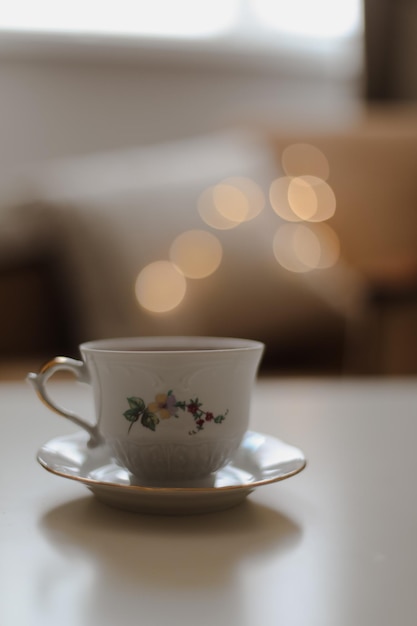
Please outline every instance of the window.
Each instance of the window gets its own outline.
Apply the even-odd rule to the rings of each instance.
[[[141,37],[186,38],[198,39],[223,36],[266,37],[272,41],[279,34],[310,38],[333,40],[351,36],[360,32],[362,19],[361,0],[276,0],[138,0],[73,0],[65,3],[54,0],[14,0],[3,5],[0,15],[0,30],[11,32],[36,32]]]

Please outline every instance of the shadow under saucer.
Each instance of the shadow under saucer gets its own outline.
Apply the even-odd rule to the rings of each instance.
[[[199,587],[216,583],[231,576],[238,562],[251,556],[268,558],[271,553],[284,553],[297,545],[302,538],[302,530],[299,524],[285,515],[271,508],[246,500],[238,506],[206,515],[161,516],[157,515],[135,515],[130,512],[104,506],[94,498],[84,497],[59,506],[47,512],[40,520],[40,526],[43,533],[54,546],[64,552],[79,550],[82,555],[88,554],[97,565],[97,575],[108,575],[133,583],[144,583],[170,587]]]

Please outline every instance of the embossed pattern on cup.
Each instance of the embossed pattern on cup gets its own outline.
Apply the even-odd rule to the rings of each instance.
[[[124,440],[117,439],[109,443],[119,462],[135,476],[146,481],[158,482],[169,479],[170,481],[181,480],[188,481],[203,478],[226,465],[239,445],[241,437],[226,440],[212,441],[205,440],[181,443],[161,442],[144,444],[126,439]]]

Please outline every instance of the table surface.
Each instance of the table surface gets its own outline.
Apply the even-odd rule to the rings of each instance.
[[[74,426],[45,409],[25,382],[0,383],[1,491],[0,516],[0,625],[5,626],[89,626],[145,624],[244,626],[414,626],[417,622],[417,490],[416,485],[417,379],[289,379],[274,377],[259,380],[254,393],[251,429],[273,435],[301,448],[309,461],[305,471],[287,480],[258,488],[241,504],[224,512],[178,517],[134,514],[101,504],[82,484],[48,473],[34,461],[38,448],[50,438],[76,431]],[[54,394],[63,402],[91,410],[89,392],[68,381],[50,382]]]

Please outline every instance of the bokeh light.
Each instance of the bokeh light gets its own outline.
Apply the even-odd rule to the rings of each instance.
[[[289,203],[289,187],[293,178],[288,176],[282,176],[271,182],[269,193],[269,197],[272,208],[276,212],[278,216],[287,221],[292,222],[300,221],[301,218],[294,213]]]
[[[240,224],[254,219],[264,209],[266,201],[264,192],[260,186],[256,182],[249,178],[241,176],[233,176],[225,179],[213,186],[203,191],[198,200],[198,209],[200,216],[207,225],[220,230],[226,230],[234,228]]]
[[[160,260],[149,264],[142,269],[137,278],[135,285],[135,292],[137,300],[142,307],[152,312],[161,313],[170,311],[179,305],[185,296],[187,286],[185,277],[173,262]]]
[[[222,182],[214,186],[213,191],[213,196],[214,204],[219,214],[220,214],[228,220],[239,224],[245,221],[249,213],[249,203],[248,199],[243,191],[237,187],[226,182]]]
[[[318,199],[313,186],[306,180],[302,177],[296,177],[291,180],[288,187],[288,203],[295,215],[301,220],[309,220],[316,214],[318,205]]]
[[[305,225],[299,225],[294,228],[292,242],[294,253],[298,260],[309,269],[315,269],[319,267],[321,252],[321,246],[320,241],[312,229]]]
[[[311,226],[320,242],[321,248],[321,253],[319,262],[317,268],[322,269],[330,268],[336,264],[340,257],[341,251],[340,241],[336,232],[328,224],[322,223],[311,225]]]
[[[288,202],[292,210],[301,220],[319,222],[327,220],[334,215],[336,208],[336,198],[332,189],[329,184],[320,178],[313,176],[300,176],[292,179],[288,188]]]
[[[235,192],[235,198],[242,203],[240,211],[243,213],[243,207],[246,210],[245,221],[251,221],[261,213],[265,206],[266,201],[264,192],[259,184],[247,177],[239,176],[230,177],[222,181],[221,185],[226,185],[234,188],[238,193]],[[224,214],[224,209],[219,207],[219,212]],[[228,218],[234,220],[231,216]],[[229,208],[226,212],[230,211]]]
[[[188,278],[200,279],[208,276],[217,270],[221,262],[223,252],[221,244],[216,236],[204,230],[190,230],[183,233],[176,238],[172,244],[170,250],[170,259],[181,271]]]
[[[290,271],[299,273],[306,272],[316,269],[324,269],[335,265],[340,255],[340,243],[336,233],[326,224],[283,224],[276,232],[273,241],[273,250],[275,258],[281,266]]]
[[[298,257],[297,250],[299,248],[300,234],[297,235],[300,225],[303,230],[305,225],[283,224],[276,232],[273,241],[273,251],[276,259],[283,268],[289,271],[298,273],[310,271],[311,267]],[[315,253],[315,249],[313,249],[313,256]],[[302,256],[305,258],[305,254]]]
[[[329,176],[330,170],[328,159],[322,151],[314,145],[306,143],[296,143],[288,146],[283,150],[281,157],[281,161],[284,172],[289,176],[295,177],[305,175],[315,176],[323,180],[327,180]]]
[[[328,183],[320,178],[309,175],[295,177],[283,176],[273,181],[270,186],[270,202],[273,209],[281,218],[289,222],[305,221],[318,222],[327,220],[334,215],[336,208],[336,198],[332,189]]]
[[[218,230],[227,230],[235,228],[239,225],[239,222],[229,220],[218,211],[214,201],[213,186],[204,190],[200,195],[198,199],[198,211],[202,220],[209,226]]]

